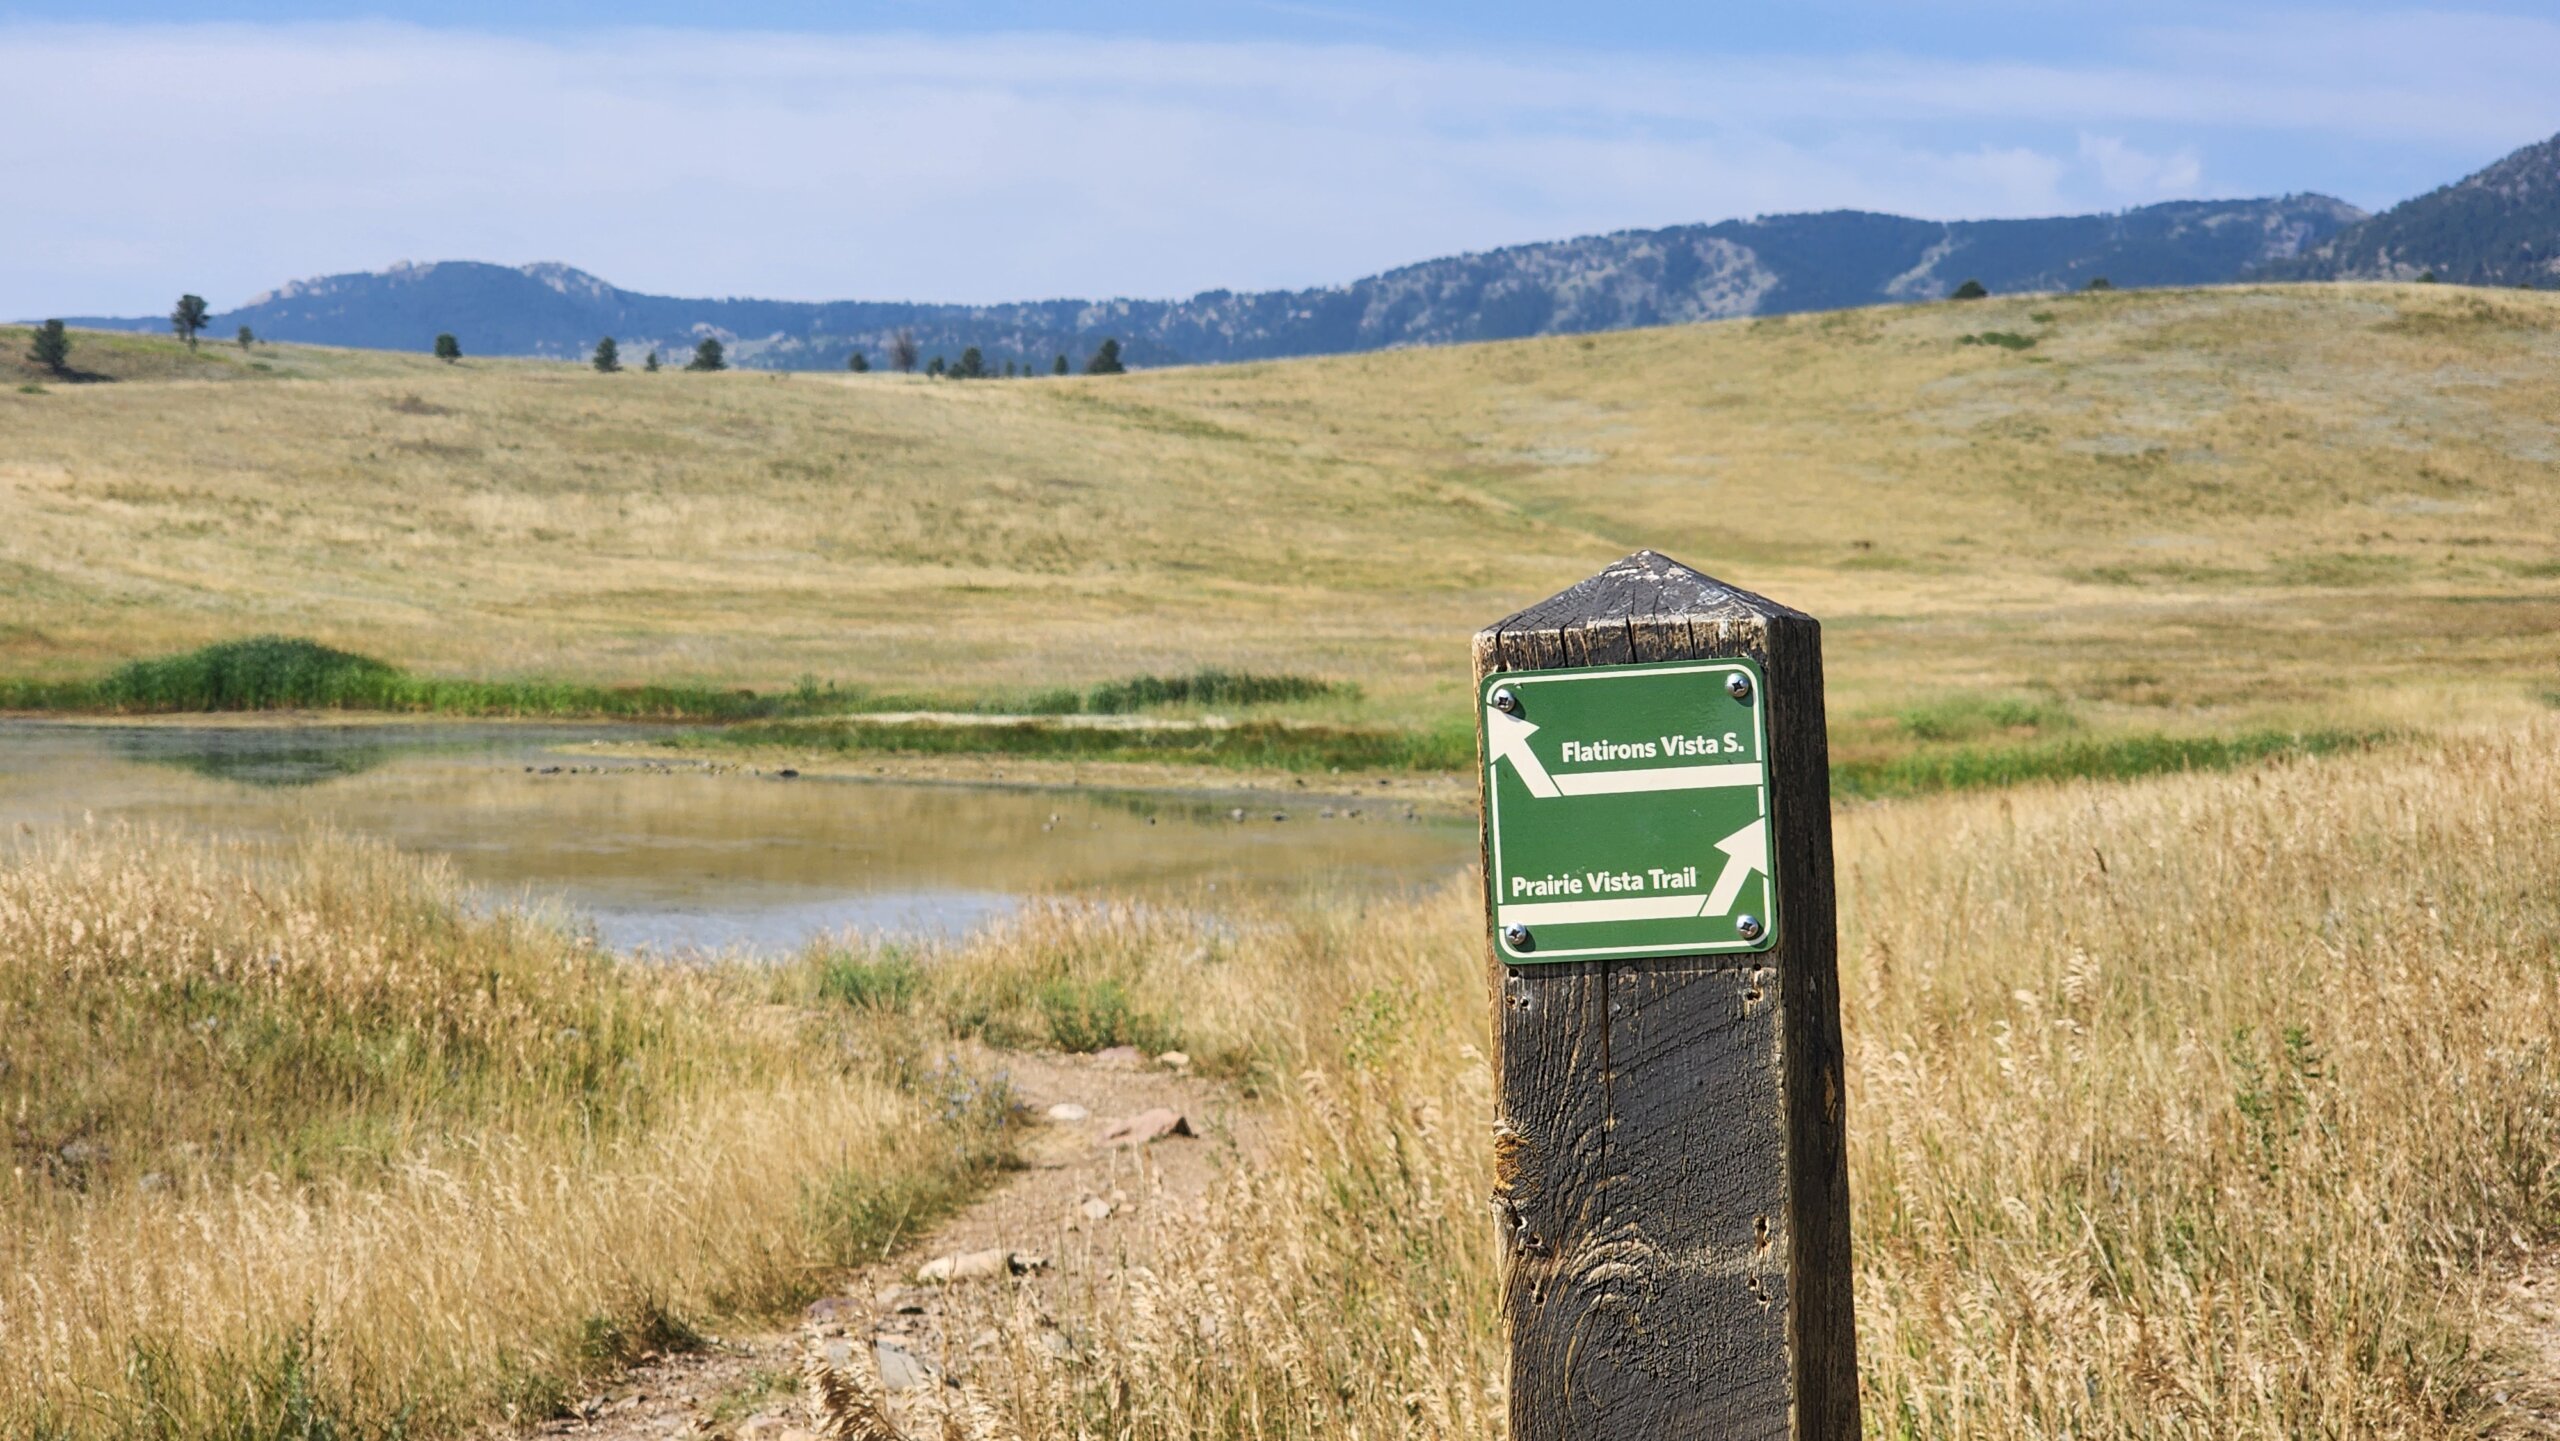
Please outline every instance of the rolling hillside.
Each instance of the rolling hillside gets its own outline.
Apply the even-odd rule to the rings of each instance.
[[[1938,696],[1991,695],[2053,702],[2083,721],[2210,725],[2351,713],[2387,725],[2538,705],[2560,670],[2560,296],[2425,285],[2135,292],[1905,307],[1109,378],[963,384],[892,376],[598,375],[577,366],[264,346],[253,356],[83,335],[73,360],[121,347],[222,375],[1,390],[0,675],[87,676],[118,660],[256,632],[304,634],[433,674],[788,686],[801,678],[968,693],[1220,666],[1357,680],[1363,717],[1431,721],[1459,704],[1472,628],[1647,545],[1826,618],[1837,715],[1888,714]]]
[[[2072,289],[2099,275],[2125,286],[2190,285],[2234,281],[2328,239],[2364,213],[2325,196],[2170,203],[2110,215],[1946,223],[1859,212],[1790,215],[1586,237],[1431,260],[1331,288],[1259,293],[1212,291],[1182,301],[1066,300],[985,306],[671,298],[626,291],[570,266],[448,262],[297,281],[216,317],[216,336],[247,323],[259,336],[288,341],[423,352],[439,332],[456,332],[469,353],[577,358],[609,334],[635,359],[651,348],[681,356],[703,335],[718,335],[738,365],[774,369],[841,369],[856,348],[883,365],[892,336],[910,330],[929,356],[979,346],[991,361],[1047,371],[1060,353],[1081,361],[1104,336],[1121,338],[1134,364],[1230,361],[1569,333],[1939,298],[1973,277],[2000,292]],[[164,331],[162,318],[75,321],[93,327]]]

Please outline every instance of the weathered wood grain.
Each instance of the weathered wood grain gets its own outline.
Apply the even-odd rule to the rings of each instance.
[[[1690,1438],[1850,1439],[1858,1431],[1820,629],[1812,618],[1646,551],[1484,630],[1475,638],[1476,674],[1679,659],[1749,657],[1762,665],[1770,744],[1773,869],[1787,919],[1768,953],[1506,967],[1486,937],[1497,1012],[1497,1206],[1505,1251],[1503,1304],[1511,1338],[1511,1418],[1514,1441],[1681,1441]]]

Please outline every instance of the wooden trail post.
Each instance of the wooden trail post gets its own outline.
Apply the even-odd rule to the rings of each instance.
[[[1514,1441],[1649,1441],[1688,1438],[1848,1441],[1858,1430],[1825,722],[1818,622],[1645,550],[1475,636],[1488,892],[1488,941],[1497,998],[1497,1174]]]

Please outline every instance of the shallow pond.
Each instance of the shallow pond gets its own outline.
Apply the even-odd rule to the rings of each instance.
[[[319,824],[445,858],[487,898],[566,907],[615,949],[790,951],[814,936],[844,931],[951,934],[1040,894],[1176,894],[1309,888],[1368,891],[1419,886],[1462,867],[1475,853],[1473,823],[1345,798],[1130,792],[772,777],[563,752],[567,745],[641,734],[624,727],[432,724],[328,727],[100,725],[0,720],[0,826],[39,831],[88,818],[139,822],[181,832],[289,836]]]

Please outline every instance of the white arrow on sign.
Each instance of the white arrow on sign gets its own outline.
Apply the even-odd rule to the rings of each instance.
[[[1508,759],[1533,796],[1541,798],[1730,787],[1756,786],[1762,783],[1763,769],[1757,762],[1661,767],[1552,776],[1530,746],[1529,739],[1540,727],[1489,705],[1485,710],[1488,745],[1496,760]]]
[[[1765,873],[1770,869],[1765,818],[1759,818],[1717,843],[1717,849],[1725,853],[1727,860],[1699,915],[1722,915],[1732,910],[1749,875],[1755,872]]]
[[[1769,871],[1766,819],[1755,819],[1716,844],[1728,858],[1712,890],[1702,901],[1695,893],[1507,903],[1498,907],[1498,923],[1532,925],[1675,919],[1728,914],[1739,899],[1742,888],[1751,873]]]

